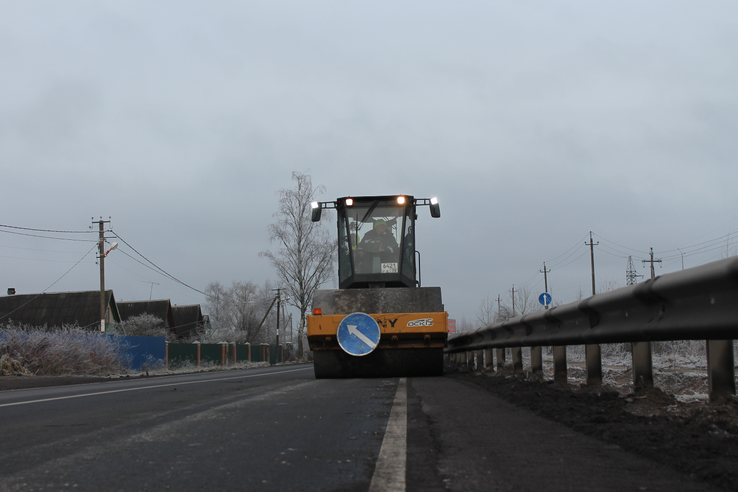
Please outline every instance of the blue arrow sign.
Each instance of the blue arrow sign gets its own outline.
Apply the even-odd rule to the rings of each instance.
[[[547,306],[551,304],[552,298],[550,294],[545,292],[539,296],[539,301],[542,305]]]
[[[350,355],[361,356],[371,353],[378,345],[381,335],[380,329],[375,319],[368,315],[363,313],[352,313],[343,318],[338,327],[337,334],[337,340],[342,349]]]

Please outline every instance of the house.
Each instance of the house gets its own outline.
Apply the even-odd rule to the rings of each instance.
[[[101,306],[100,291],[84,291],[78,292],[48,293],[0,296],[0,323],[7,323],[11,322],[15,325],[29,325],[35,327],[61,327],[67,325],[75,325],[91,331],[99,331],[101,320]],[[105,318],[106,325],[118,324],[121,320],[112,290],[107,290],[105,294],[106,313]]]
[[[204,327],[209,324],[209,320],[203,315],[199,304],[193,304],[191,305],[176,305],[172,307],[175,323],[176,334],[178,338],[187,338],[202,331]]]
[[[174,317],[170,300],[166,299],[164,300],[133,301],[121,302],[117,304],[122,321],[125,321],[133,317],[148,314],[157,317],[163,321],[163,325],[169,332],[174,333],[175,325]]]

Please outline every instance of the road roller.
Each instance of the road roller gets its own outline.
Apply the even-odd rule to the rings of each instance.
[[[309,346],[312,351],[316,378],[398,377],[406,376],[438,376],[443,374],[443,350],[448,337],[448,314],[444,309],[440,287],[424,287],[420,285],[419,255],[415,246],[416,208],[427,205],[433,218],[440,218],[440,206],[436,198],[420,199],[405,195],[386,196],[344,197],[332,202],[315,202],[311,204],[313,221],[320,221],[323,209],[335,209],[338,229],[338,289],[318,290],[313,295],[312,314],[307,316],[307,334]]]

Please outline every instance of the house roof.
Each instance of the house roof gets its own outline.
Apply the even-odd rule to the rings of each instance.
[[[118,309],[120,313],[122,321],[127,320],[132,317],[147,314],[155,316],[164,321],[164,327],[170,329],[175,327],[175,323],[170,300],[167,299],[163,300],[131,301],[118,303]]]
[[[194,304],[190,305],[176,305],[172,307],[172,309],[174,316],[176,333],[178,337],[183,337],[189,335],[194,330],[198,329],[204,321],[200,306],[199,304]]]
[[[10,322],[35,326],[60,327],[64,325],[77,325],[84,328],[98,327],[100,323],[100,291],[82,291],[80,292],[71,292],[0,296],[0,322]],[[114,323],[120,322],[120,316],[117,308],[112,290],[107,290],[106,295],[108,310]]]

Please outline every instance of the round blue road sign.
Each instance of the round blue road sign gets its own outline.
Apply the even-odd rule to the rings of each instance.
[[[551,304],[552,299],[551,294],[543,292],[539,297],[539,301],[542,305],[547,306]]]
[[[381,334],[380,328],[375,319],[368,315],[363,313],[353,313],[346,316],[340,323],[337,332],[337,340],[341,348],[350,355],[359,356],[363,356],[372,352],[377,346],[379,342]]]

